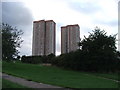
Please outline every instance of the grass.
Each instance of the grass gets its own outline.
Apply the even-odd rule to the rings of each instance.
[[[14,75],[19,77],[26,78],[26,79],[34,81],[48,84],[55,85],[63,87],[76,88],[118,88],[118,83],[115,82],[111,80],[107,80],[102,78],[98,78],[96,75],[91,74],[85,75],[87,74],[83,72],[79,72],[68,70],[63,70],[63,69],[51,66],[34,65],[32,64],[15,63],[11,63],[3,62],[3,72]]]
[[[2,89],[2,77],[0,77],[0,90]]]
[[[0,72],[2,72],[2,61],[0,59]]]
[[[24,86],[20,85],[16,83],[14,83],[8,80],[4,79],[2,79],[2,86],[3,90],[5,88],[27,88]]]
[[[119,74],[117,73],[108,73],[110,74],[106,73],[88,73],[90,74],[102,77],[115,80],[119,80]]]

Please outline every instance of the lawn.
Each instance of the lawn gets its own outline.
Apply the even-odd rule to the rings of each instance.
[[[102,78],[99,78],[95,75],[91,74],[85,75],[87,74],[83,72],[79,72],[68,70],[66,70],[59,68],[51,66],[35,65],[31,64],[15,63],[11,63],[3,62],[3,63],[2,67],[3,65],[2,71],[9,74],[17,76],[28,79],[29,80],[30,80],[34,81],[48,84],[55,85],[63,87],[76,88],[118,88],[118,83],[115,82],[111,80],[107,80]],[[105,74],[106,76],[108,75],[106,74]],[[109,74],[108,76],[110,77]],[[113,76],[112,74],[111,76]],[[117,77],[116,75],[115,77]]]
[[[81,73],[92,75],[99,77],[101,77],[109,79],[117,80],[118,82],[119,78],[119,74],[117,73],[102,73],[90,72],[83,72]]]
[[[0,59],[0,72],[2,72],[2,61]]]
[[[20,85],[16,83],[14,83],[8,80],[4,79],[2,79],[2,86],[3,90],[5,88],[27,88],[24,86]]]
[[[106,73],[90,73],[88,74],[96,75],[97,76],[106,78],[115,80],[119,80],[119,76],[118,78],[119,74],[117,73],[108,73],[110,74]]]

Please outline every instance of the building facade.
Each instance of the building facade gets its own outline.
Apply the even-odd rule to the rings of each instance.
[[[72,51],[77,51],[75,50],[79,49],[78,42],[79,44],[80,38],[80,31],[79,30],[80,28],[78,24],[74,24],[76,25],[69,25],[61,27],[61,54],[68,53]]]
[[[33,24],[33,37],[32,50],[32,54],[33,56],[40,55],[48,55],[52,53],[55,54],[55,37],[56,23],[52,20],[44,21],[46,20],[42,20],[38,21],[34,21]]]

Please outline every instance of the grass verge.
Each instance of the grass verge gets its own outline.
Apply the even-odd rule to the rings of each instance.
[[[20,85],[16,83],[14,83],[8,80],[4,79],[2,79],[2,89],[9,88],[27,88],[27,87]]]
[[[54,85],[65,87],[74,88],[118,88],[118,83],[111,80],[107,80],[102,78],[99,78],[94,75],[90,74],[86,75],[86,73],[82,72],[77,72],[69,70],[65,70],[55,67],[49,66],[35,65],[31,64],[15,63],[11,63],[3,62],[3,72],[10,74],[30,80],[43,83]]]

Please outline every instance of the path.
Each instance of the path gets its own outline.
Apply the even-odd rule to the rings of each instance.
[[[30,88],[54,88],[52,89],[56,88],[60,88],[64,90],[69,90],[71,89],[64,88],[57,86],[50,85],[36,82],[32,81],[29,81],[25,79],[13,76],[3,73],[2,74],[2,78],[3,78],[8,80],[19,84]]]

